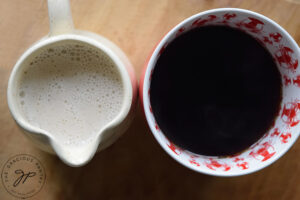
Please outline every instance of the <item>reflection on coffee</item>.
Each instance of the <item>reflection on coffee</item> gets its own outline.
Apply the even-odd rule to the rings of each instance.
[[[81,42],[69,40],[70,41],[61,42],[44,48],[27,60],[27,65],[24,69],[18,83],[18,99],[21,111],[27,121],[31,124],[47,131],[61,141],[68,145],[80,145],[88,142],[109,122],[116,117],[121,108],[123,100],[123,87],[121,77],[117,68],[113,61],[104,53],[100,50],[90,45]]]
[[[178,37],[168,45],[156,63],[151,82],[150,99],[154,116],[161,130],[172,142],[185,149],[198,154],[220,156],[236,154],[246,149],[260,139],[262,135],[270,129],[276,117],[279,113],[280,104],[282,99],[281,76],[271,55],[265,48],[251,36],[239,30],[223,26],[207,26],[192,30]]]

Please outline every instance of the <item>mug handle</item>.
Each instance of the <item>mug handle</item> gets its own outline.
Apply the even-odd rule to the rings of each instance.
[[[48,11],[49,19],[50,31],[49,36],[51,36],[68,33],[72,33],[74,29],[73,26],[73,22],[72,17],[69,0],[48,0]]]

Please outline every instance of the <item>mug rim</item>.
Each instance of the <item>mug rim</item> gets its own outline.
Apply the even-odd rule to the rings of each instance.
[[[209,175],[225,177],[230,177],[244,175],[252,173],[260,170],[270,165],[276,161],[286,153],[293,145],[296,141],[299,136],[299,132],[287,146],[279,152],[276,153],[276,156],[266,161],[262,165],[249,169],[243,171],[235,172],[226,172],[207,170],[197,167],[193,165],[189,165],[187,160],[183,160],[181,157],[175,156],[173,152],[163,144],[163,141],[160,137],[153,123],[152,117],[147,108],[151,105],[147,90],[150,86],[151,81],[149,79],[151,75],[151,71],[155,68],[156,63],[156,59],[159,55],[159,51],[166,43],[170,37],[175,35],[180,28],[181,27],[189,22],[201,17],[203,15],[211,14],[215,14],[221,12],[234,12],[248,14],[264,20],[273,25],[276,29],[280,30],[287,39],[297,51],[298,58],[300,54],[300,49],[295,40],[291,37],[289,33],[278,24],[274,21],[267,17],[263,15],[249,10],[237,8],[218,8],[204,11],[191,16],[187,18],[179,23],[169,31],[165,35],[159,42],[155,47],[149,59],[146,63],[143,76],[141,80],[142,103],[147,123],[154,137],[167,154],[179,163],[188,168],[194,171]],[[161,132],[163,135],[165,133]]]
[[[115,118],[104,126],[95,137],[96,142],[97,144],[94,148],[98,149],[98,145],[101,135],[100,133],[110,127],[115,127],[122,123],[128,115],[132,105],[133,91],[130,78],[125,65],[119,57],[108,47],[95,39],[85,36],[73,33],[68,34],[64,34],[52,36],[45,37],[38,41],[28,48],[25,51],[19,58],[13,68],[9,77],[7,89],[7,101],[9,109],[14,119],[20,127],[26,131],[31,134],[43,135],[47,137],[55,153],[57,149],[53,147],[57,144],[62,145],[62,143],[55,137],[47,131],[34,126],[27,122],[23,118],[18,111],[17,105],[15,102],[15,98],[13,93],[16,82],[16,76],[20,68],[29,57],[34,53],[41,49],[54,44],[63,42],[68,41],[74,41],[81,42],[88,45],[92,46],[94,48],[99,49],[111,59],[117,67],[117,69],[121,77],[123,86],[124,95],[122,103],[123,105]],[[57,154],[60,158],[69,165],[73,166],[73,164],[69,162],[62,157],[61,158],[57,152]],[[95,154],[92,154],[88,160],[80,165],[87,163]]]

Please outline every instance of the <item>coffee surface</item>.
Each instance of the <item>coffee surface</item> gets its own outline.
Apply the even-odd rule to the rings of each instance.
[[[167,46],[157,61],[152,77],[150,93],[150,100],[154,116],[162,132],[176,145],[192,152],[204,155],[223,156],[236,154],[248,148],[263,136],[271,127],[278,115],[282,98],[282,86],[280,73],[270,53],[258,42],[251,36],[239,30],[223,26],[207,26],[194,29],[178,37]]]
[[[20,109],[26,120],[31,124],[48,132],[64,144],[69,145],[79,145],[91,141],[98,132],[119,113],[123,100],[123,87],[121,77],[117,68],[113,61],[102,51],[94,47],[81,42],[71,41],[55,44],[49,47],[40,50],[28,61],[22,72],[18,84],[18,99]]]

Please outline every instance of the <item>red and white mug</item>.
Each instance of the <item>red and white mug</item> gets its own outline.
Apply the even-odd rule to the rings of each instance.
[[[260,14],[248,10],[232,8],[222,8],[205,11],[190,17],[179,24],[166,34],[156,47],[150,57],[146,65],[140,81],[140,95],[147,122],[155,138],[161,146],[170,156],[183,165],[195,171],[211,175],[222,176],[236,176],[251,173],[259,170],[271,164],[281,157],[293,144],[299,136],[300,128],[300,50],[297,44],[291,36],[279,25],[270,19]],[[238,155],[223,158],[218,157],[198,155],[181,148],[172,143],[164,134],[160,129],[152,112],[150,100],[151,74],[162,51],[176,38],[180,35],[195,28],[207,25],[224,25],[240,29],[251,35],[261,42],[273,56],[282,77],[283,86],[282,91],[283,96],[279,115],[276,119],[274,126],[258,141],[245,151]]]

